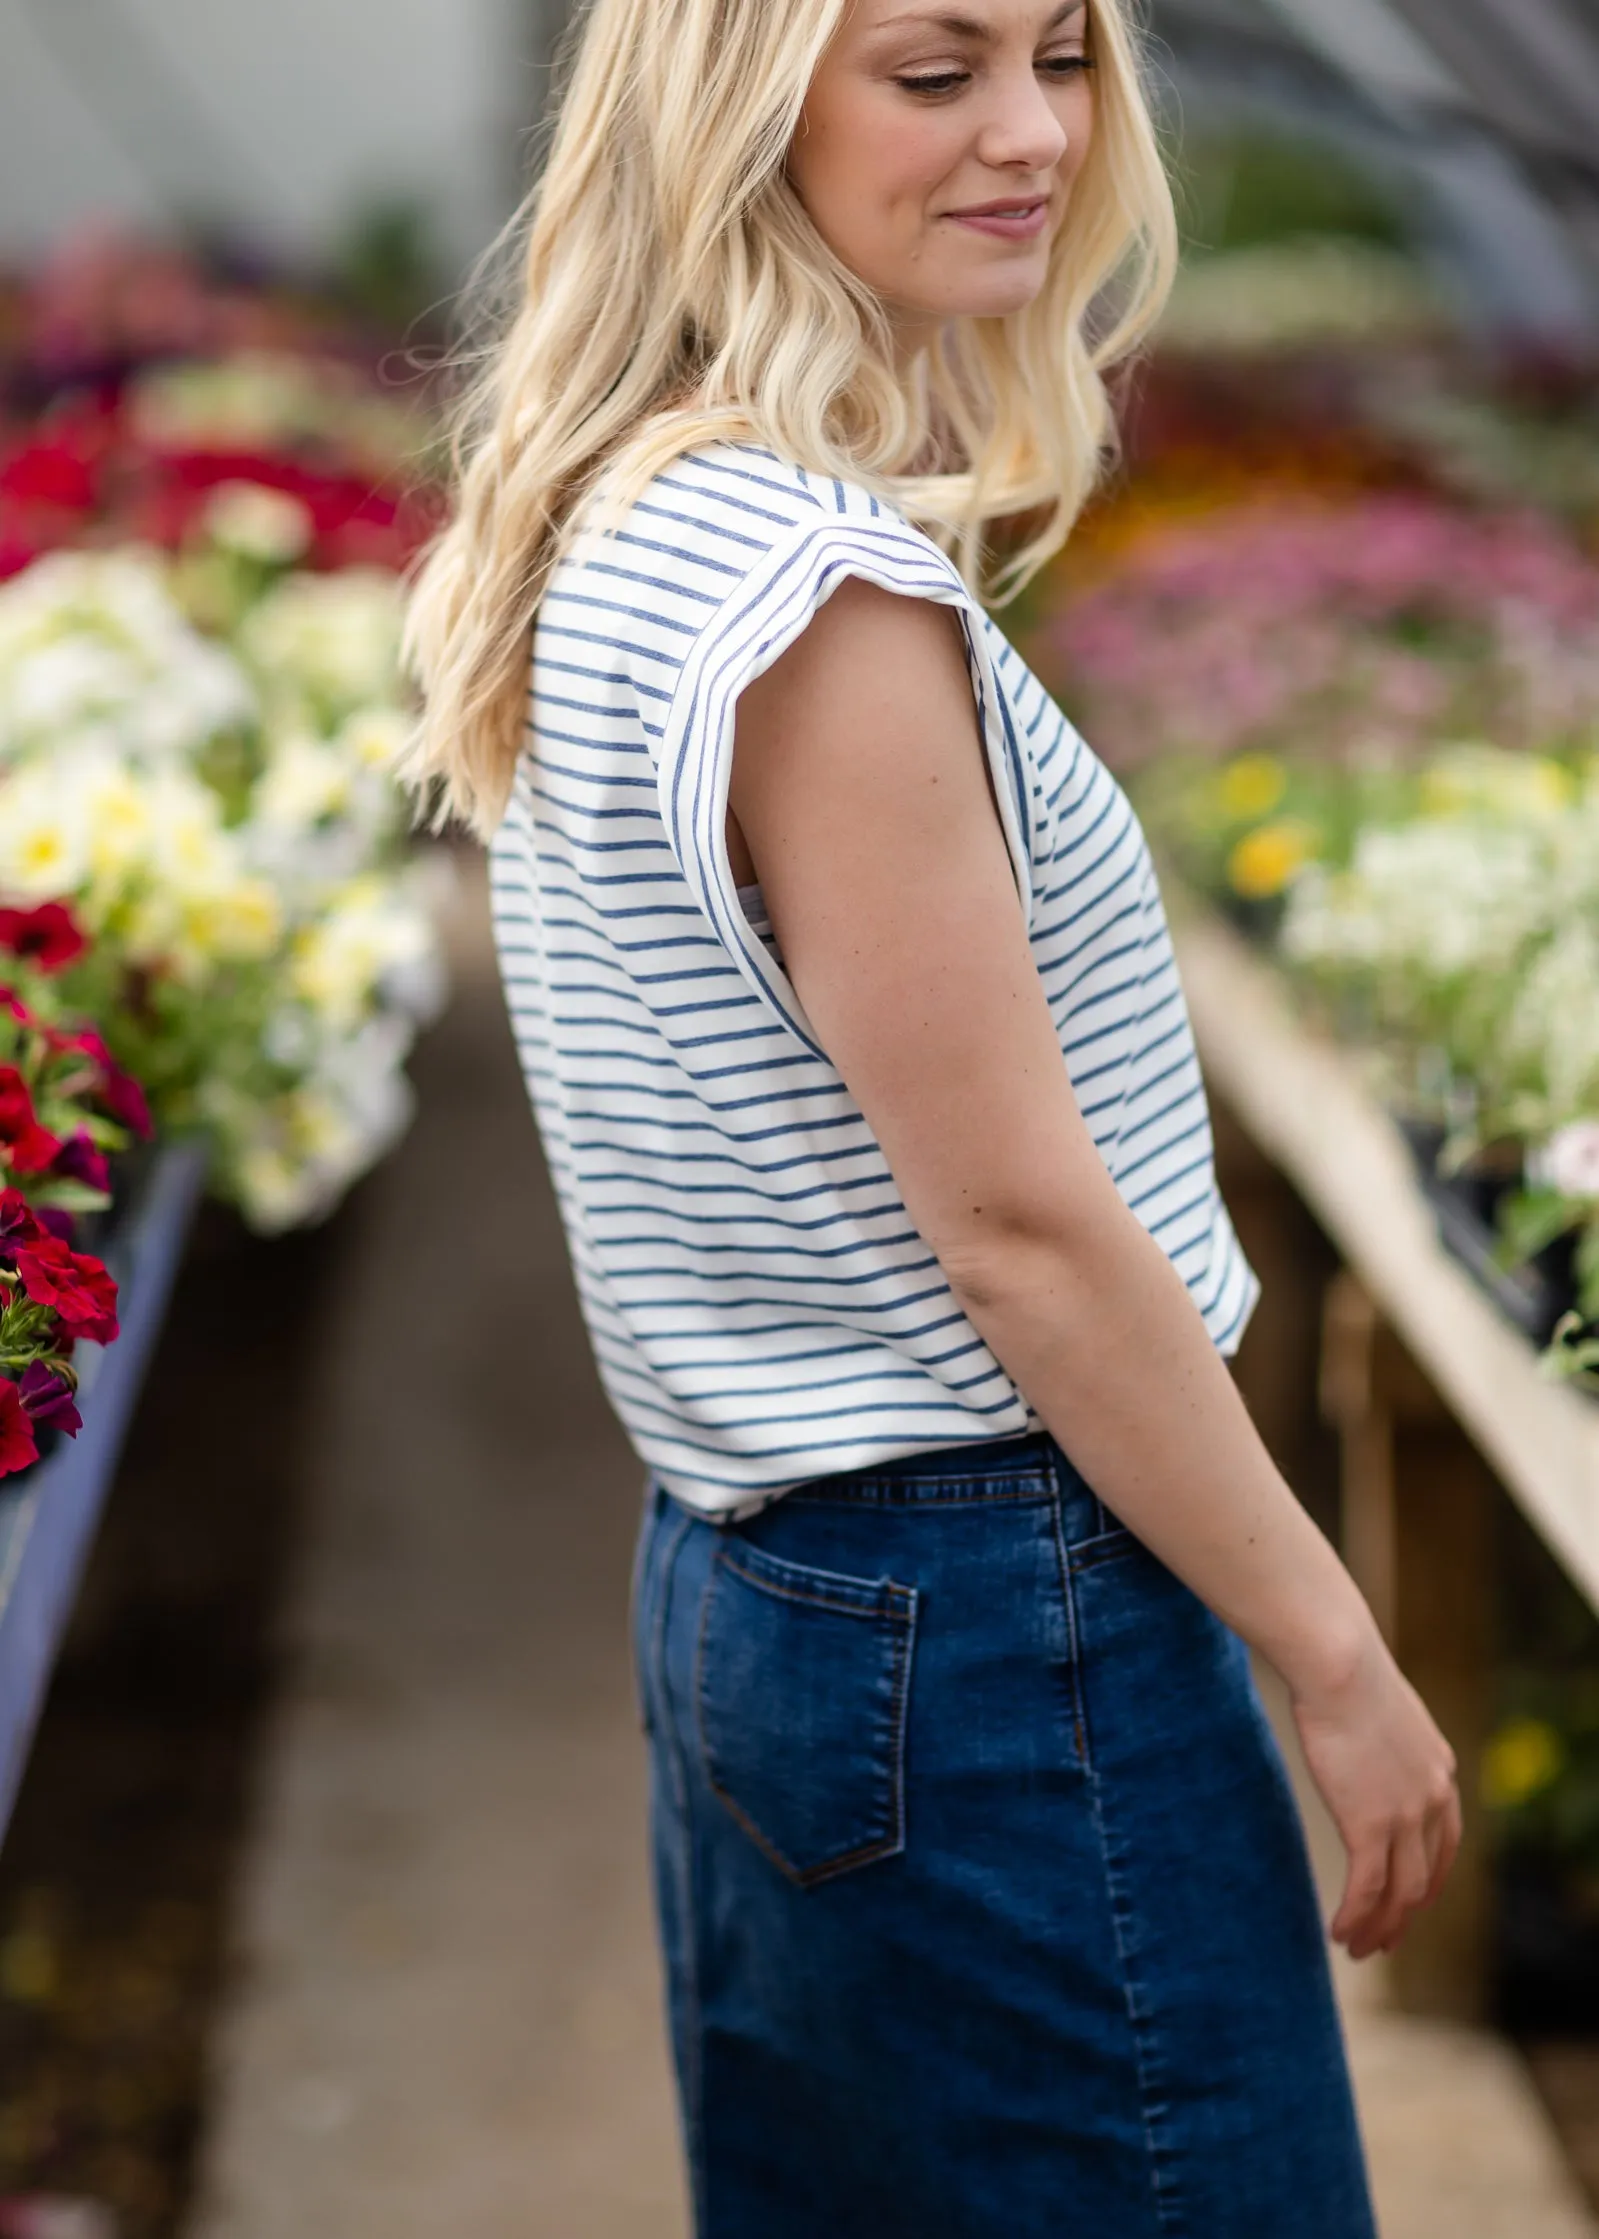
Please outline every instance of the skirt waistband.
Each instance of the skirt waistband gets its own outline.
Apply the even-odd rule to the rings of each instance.
[[[858,1504],[894,1507],[924,1503],[1035,1500],[1063,1493],[1087,1494],[1088,1488],[1052,1436],[1039,1432],[959,1444],[870,1463],[856,1470],[827,1475],[796,1486],[781,1496],[782,1503]]]

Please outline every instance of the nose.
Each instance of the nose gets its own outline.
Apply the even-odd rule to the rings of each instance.
[[[1067,130],[1032,67],[996,74],[992,84],[992,100],[977,143],[978,159],[996,168],[1023,169],[1041,174],[1054,168],[1065,154],[1068,143]]]

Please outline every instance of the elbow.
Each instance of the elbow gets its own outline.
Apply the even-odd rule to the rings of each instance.
[[[994,1219],[989,1212],[975,1215],[962,1236],[937,1254],[956,1302],[977,1323],[1023,1301],[1035,1309],[1061,1311],[1091,1288],[1102,1265],[1107,1239],[1098,1209],[1034,1206],[1015,1217]]]

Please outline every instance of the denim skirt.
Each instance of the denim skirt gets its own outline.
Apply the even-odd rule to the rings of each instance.
[[[1104,1509],[1053,1439],[1037,1434],[928,1453],[807,1483],[742,1525],[695,1517],[651,1481],[633,1581],[634,1648],[650,1762],[652,1846],[668,2005],[698,2239],[1375,2239],[1323,1930],[1296,1808],[1239,1639]]]

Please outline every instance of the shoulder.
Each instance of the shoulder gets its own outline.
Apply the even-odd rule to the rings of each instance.
[[[749,592],[761,598],[773,583],[800,574],[818,575],[821,589],[834,571],[852,572],[855,558],[897,564],[900,574],[928,576],[928,584],[903,583],[909,590],[958,575],[936,544],[884,498],[859,481],[814,472],[757,444],[717,442],[682,453],[659,471],[621,512],[597,506],[574,537],[551,588],[559,592],[631,580],[640,591],[679,596],[707,617],[723,604],[736,612]]]

